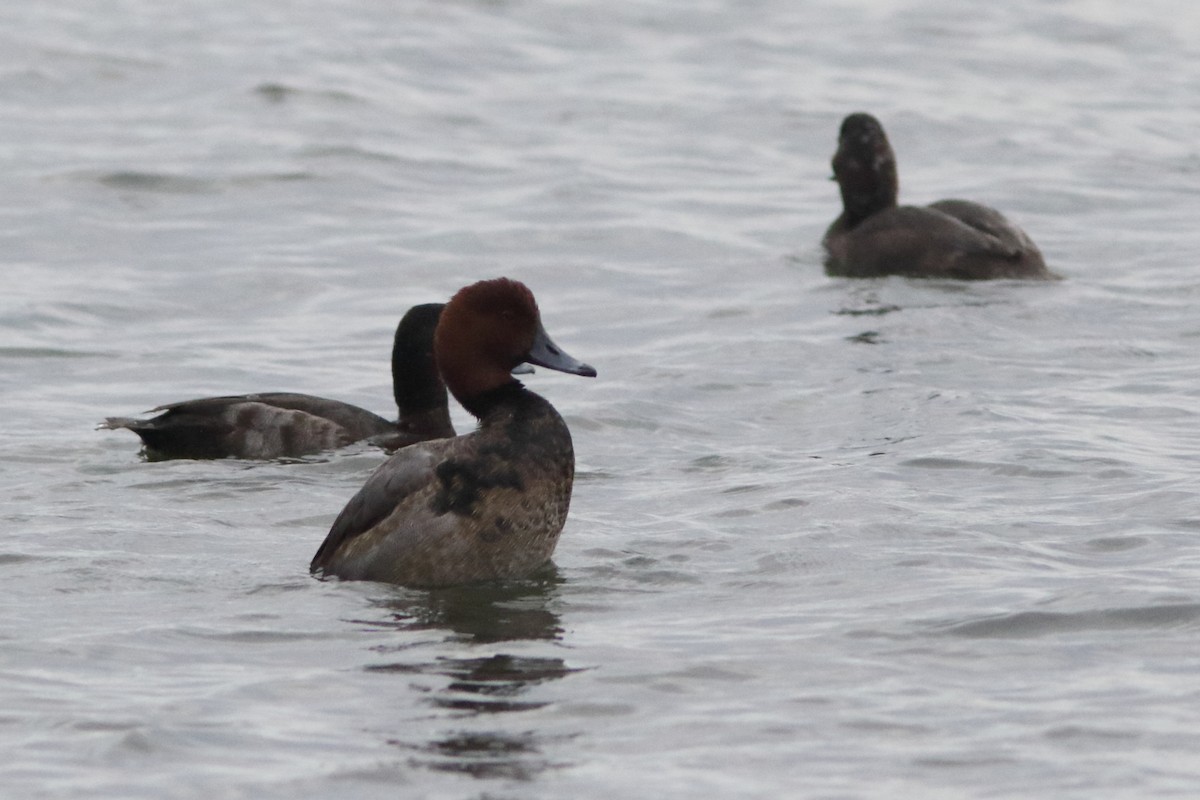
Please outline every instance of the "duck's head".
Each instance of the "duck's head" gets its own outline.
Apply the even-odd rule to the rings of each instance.
[[[851,226],[873,214],[897,204],[898,180],[894,154],[883,128],[876,118],[867,113],[854,113],[844,119],[840,128],[838,148],[832,160],[834,178],[839,184],[847,223]]]
[[[519,364],[528,363],[576,375],[595,377],[596,369],[569,356],[550,339],[543,326],[534,296],[524,284],[507,278],[480,281],[462,289],[445,305],[434,338],[434,350],[438,366],[447,386],[458,401],[469,410],[473,407],[471,399],[491,390],[516,382],[511,373]]]

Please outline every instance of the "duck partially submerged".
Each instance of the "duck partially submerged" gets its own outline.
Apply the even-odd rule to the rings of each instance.
[[[305,394],[275,392],[205,398],[168,404],[151,410],[160,414],[149,419],[108,418],[100,428],[131,430],[142,439],[147,457],[152,460],[241,458],[246,459],[290,458],[313,454],[369,438],[390,450],[415,442],[455,435],[448,409],[446,389],[438,373],[432,354],[433,337],[444,303],[416,305],[402,317],[395,334],[392,358],[393,390],[399,413],[399,421],[391,421],[352,404]]]
[[[569,429],[552,405],[512,377],[511,369],[524,362],[591,378],[597,371],[563,352],[546,334],[532,293],[520,282],[501,278],[476,283],[459,291],[446,306],[436,332],[434,348],[443,379],[453,396],[480,422],[477,430],[466,435],[415,444],[400,450],[378,469],[340,513],[309,566],[312,573],[346,579],[372,580],[418,587],[434,587],[527,576],[550,559],[568,514],[574,474],[574,453]]]
[[[825,265],[829,275],[848,277],[874,277],[886,275],[973,280],[998,279],[1027,279],[1052,280],[1060,278],[1046,267],[1042,254],[1030,238],[993,208],[965,200],[942,200],[923,207],[897,205],[898,183],[895,157],[881,123],[869,114],[857,113],[846,116],[840,128],[838,149],[831,162],[843,201],[843,212],[828,229],[822,241],[827,254]]]

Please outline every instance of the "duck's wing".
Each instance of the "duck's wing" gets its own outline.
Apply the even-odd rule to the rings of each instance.
[[[954,199],[933,202],[928,207],[946,215],[989,238],[977,244],[989,251],[1000,251],[1018,257],[1031,250],[1036,251],[1036,247],[1032,241],[1021,229],[1014,225],[996,209],[969,201]]]
[[[297,412],[329,421],[345,429],[353,441],[393,431],[396,424],[363,408],[344,402],[305,394],[282,392],[257,393],[203,398],[167,404],[151,409],[150,413],[169,412],[199,416],[228,416],[229,409],[253,404],[264,407]],[[250,424],[251,420],[247,419],[245,424]]]
[[[962,200],[943,200],[930,205],[931,211],[945,215],[973,234],[973,246],[963,246],[960,258],[952,270],[953,277],[1058,280],[1062,277],[1049,269],[1039,248],[1026,233],[997,210],[980,204]]]
[[[454,439],[443,439],[414,444],[398,451],[374,472],[338,515],[325,539],[310,563],[310,572],[328,571],[346,544],[371,530],[407,502],[437,482],[436,468]]]

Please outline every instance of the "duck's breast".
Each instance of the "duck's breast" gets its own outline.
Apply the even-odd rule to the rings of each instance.
[[[311,564],[313,570],[347,579],[377,580],[412,586],[436,586],[518,577],[531,572],[550,558],[568,513],[575,464],[569,432],[558,414],[546,403],[532,414],[526,409],[507,411],[485,420],[480,430],[464,436],[413,445],[401,450],[377,470],[341,513]]]

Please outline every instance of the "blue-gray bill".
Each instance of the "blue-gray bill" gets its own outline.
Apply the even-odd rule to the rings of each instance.
[[[588,377],[596,377],[596,371],[593,367],[574,358],[557,346],[550,338],[539,321],[538,329],[526,360],[528,363],[567,373]]]

